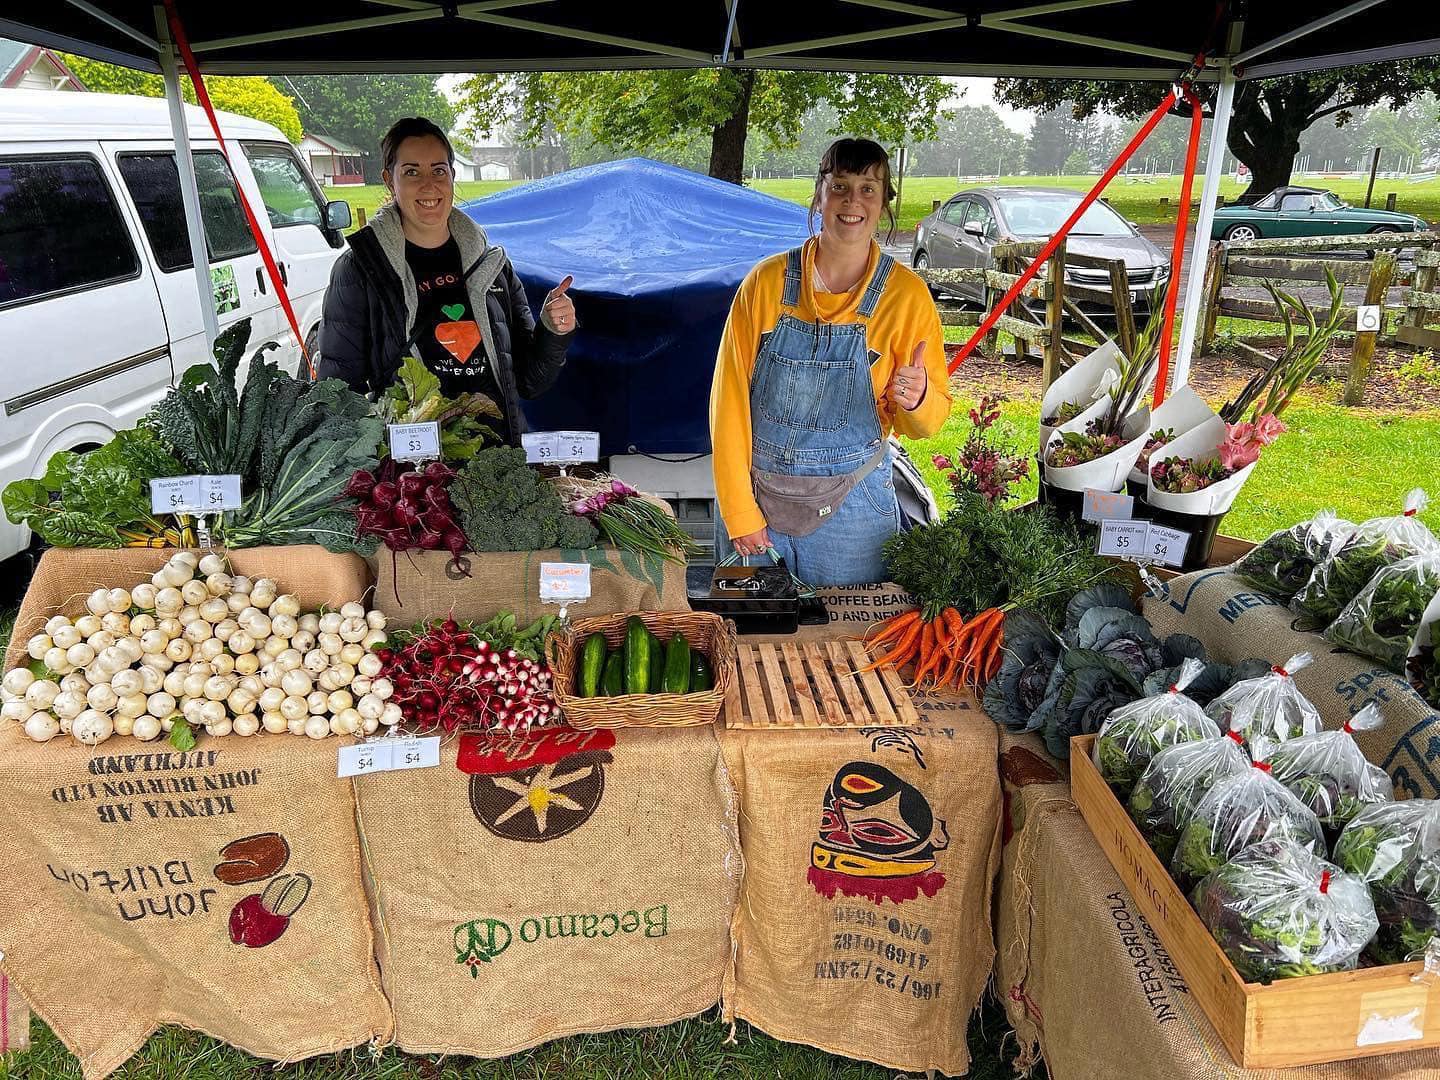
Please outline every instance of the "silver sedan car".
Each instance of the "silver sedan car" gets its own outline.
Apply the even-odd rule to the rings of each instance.
[[[992,248],[1002,239],[1026,241],[1051,238],[1082,200],[1082,194],[1067,188],[996,186],[970,189],[956,195],[918,223],[912,246],[911,264],[918,269],[963,267],[987,269],[993,266]],[[1169,277],[1169,257],[1108,205],[1098,202],[1089,207],[1068,236],[1067,251],[1125,262],[1132,306],[1141,319],[1148,313],[1151,291]],[[1097,268],[1068,267],[1065,281],[1110,293],[1111,283],[1109,272]],[[983,285],[958,284],[944,286],[944,292],[984,303]],[[1113,316],[1113,305],[1080,299],[1077,306],[1088,315]]]

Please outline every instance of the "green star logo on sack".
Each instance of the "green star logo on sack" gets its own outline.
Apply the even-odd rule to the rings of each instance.
[[[508,948],[512,940],[511,930],[506,923],[495,919],[480,919],[463,924],[455,928],[454,939],[457,956],[456,963],[468,965],[472,978],[478,978],[480,963],[489,963]]]

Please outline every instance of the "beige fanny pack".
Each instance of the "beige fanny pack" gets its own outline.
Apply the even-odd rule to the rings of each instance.
[[[889,446],[883,438],[875,454],[856,470],[839,476],[795,476],[752,469],[753,490],[758,504],[769,526],[786,535],[794,537],[808,536],[826,522],[840,506],[854,488],[887,459]]]

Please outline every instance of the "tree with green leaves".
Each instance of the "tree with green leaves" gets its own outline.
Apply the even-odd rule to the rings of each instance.
[[[1242,82],[1237,86],[1228,140],[1229,150],[1251,170],[1252,181],[1241,202],[1250,202],[1289,182],[1302,133],[1319,120],[1333,115],[1337,124],[1346,124],[1357,110],[1380,104],[1397,110],[1428,91],[1440,88],[1440,59],[1426,58],[1391,62]],[[996,99],[1013,107],[1050,109],[1069,104],[1074,116],[1081,119],[1101,111],[1136,119],[1152,113],[1165,89],[1150,82],[1008,79],[997,80]],[[1207,101],[1213,101],[1214,86],[1202,85],[1198,90]]]
[[[261,77],[206,76],[205,84],[212,103],[216,109],[250,117],[274,125],[293,143],[298,143],[302,136],[301,120],[291,99]],[[164,85],[161,76],[71,54],[62,54],[65,62],[88,91],[101,93],[164,97]],[[192,83],[182,76],[180,89],[186,101],[193,104],[197,101]]]
[[[743,179],[747,140],[753,129],[773,148],[794,147],[800,136],[805,115],[824,102],[836,109],[832,133],[864,134],[888,146],[933,135],[940,107],[951,88],[937,77],[732,69],[702,69],[499,74],[485,73],[470,77],[459,87],[460,110],[469,116],[470,131],[483,137],[507,130],[520,146],[537,146],[549,129],[581,142],[625,152],[674,158],[708,141],[708,174],[737,183]]]
[[[270,77],[272,83],[294,98],[306,131],[346,143],[368,156],[362,158],[366,182],[379,183],[382,166],[378,149],[384,133],[398,118],[423,115],[448,132],[455,122],[454,110],[437,88],[434,75],[305,75]]]
[[[1057,109],[1048,109],[1037,116],[1030,134],[1026,163],[1029,172],[1036,175],[1057,175],[1063,173],[1066,161],[1081,143],[1081,125],[1078,120],[1069,116]]]
[[[1025,136],[1009,128],[994,108],[987,105],[962,105],[946,113],[938,120],[936,138],[910,146],[910,171],[917,175],[941,176],[954,175],[1004,175],[1019,172],[1025,163],[1027,143]]]

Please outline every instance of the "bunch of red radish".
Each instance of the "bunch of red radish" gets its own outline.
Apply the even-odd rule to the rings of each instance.
[[[344,495],[360,500],[355,510],[358,536],[376,536],[392,551],[447,549],[456,557],[467,549],[468,545],[451,503],[448,486],[457,473],[439,460],[419,469],[412,463],[399,463],[388,457],[373,474],[367,470],[357,471],[347,484]]]
[[[398,634],[395,645],[376,651],[382,665],[382,676],[389,679],[394,689],[392,700],[400,705],[405,721],[422,731],[475,729],[515,732],[557,723],[561,717],[551,691],[552,679],[548,664],[523,655],[514,648],[498,646],[450,618],[408,634]]]

